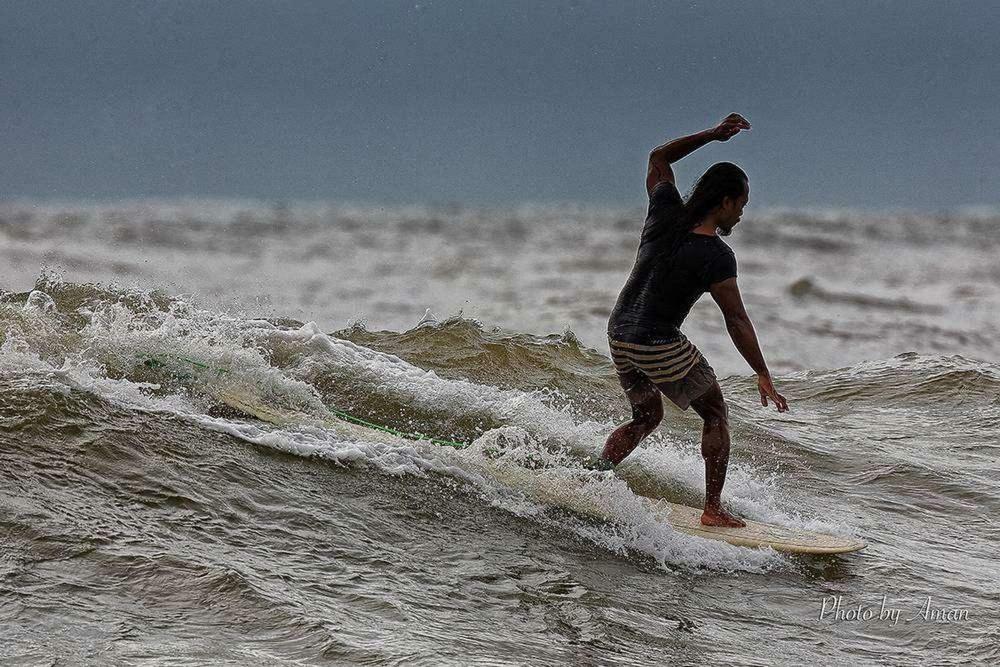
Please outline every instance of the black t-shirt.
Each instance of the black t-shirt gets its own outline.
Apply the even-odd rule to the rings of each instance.
[[[675,235],[667,233],[683,211],[683,201],[674,184],[664,181],[655,186],[650,195],[649,208],[642,232],[635,263],[609,319],[608,334],[613,338],[624,342],[667,341],[677,337],[681,324],[696,301],[713,284],[737,275],[736,257],[730,247],[716,235],[706,235],[687,232],[672,249],[670,239]]]

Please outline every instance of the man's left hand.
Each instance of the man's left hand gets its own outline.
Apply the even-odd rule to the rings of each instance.
[[[773,401],[779,413],[784,412],[788,410],[787,402],[785,398],[777,392],[770,377],[766,375],[758,375],[757,377],[761,400],[762,405],[766,407],[770,398]]]

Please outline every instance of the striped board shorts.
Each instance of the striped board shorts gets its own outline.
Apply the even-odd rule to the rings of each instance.
[[[714,371],[697,348],[682,335],[668,342],[652,341],[640,344],[619,341],[609,337],[611,355],[623,388],[627,393],[638,381],[645,378],[652,382],[662,393],[679,407],[686,410],[691,402],[703,394],[715,384],[716,378]]]

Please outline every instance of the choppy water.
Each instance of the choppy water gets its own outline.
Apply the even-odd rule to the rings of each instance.
[[[156,202],[83,207],[7,203],[0,207],[0,658],[29,664],[76,663],[584,664],[912,663],[993,665],[1000,658],[999,549],[1000,370],[995,332],[1000,319],[1000,219],[990,212],[926,216],[774,211],[747,215],[729,241],[738,255],[743,293],[791,413],[760,408],[751,376],[727,339],[711,300],[696,306],[686,330],[719,371],[734,421],[734,452],[724,498],[753,519],[865,537],[867,550],[843,557],[802,558],[739,548],[677,534],[648,515],[640,494],[696,505],[704,488],[695,417],[668,409],[664,424],[615,475],[586,471],[579,463],[627,413],[603,341],[604,322],[631,262],[642,211],[533,208],[499,211],[434,208],[269,207],[251,203]],[[280,428],[244,417],[213,397],[232,384],[310,415],[337,408],[378,423],[474,443],[466,451],[309,422]],[[544,481],[542,496],[483,472],[487,460]],[[966,614],[950,623],[919,618],[928,596],[934,609]],[[607,509],[607,522],[571,510],[595,503]],[[874,620],[842,619],[860,604],[875,610]],[[878,619],[882,599],[899,620]],[[840,595],[841,618],[829,609]]]

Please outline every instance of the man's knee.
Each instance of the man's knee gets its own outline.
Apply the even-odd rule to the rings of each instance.
[[[704,425],[702,443],[702,455],[707,458],[716,458],[722,456],[728,456],[730,443],[728,419],[728,409],[717,382],[706,394],[692,402],[692,406],[703,419]]]
[[[714,420],[706,420],[703,432],[701,452],[703,457],[708,458],[724,458],[728,459],[730,448],[730,440],[727,423],[723,420]]]
[[[662,420],[663,416],[663,410],[662,401],[657,393],[638,403],[633,404],[633,421],[640,425],[647,432],[652,432],[659,424]]]
[[[719,403],[715,404],[708,410],[706,415],[703,417],[706,427],[728,432],[728,410],[724,401],[720,401]]]
[[[728,429],[728,408],[719,386],[716,382],[706,393],[691,402],[691,406],[704,420],[706,427]]]

